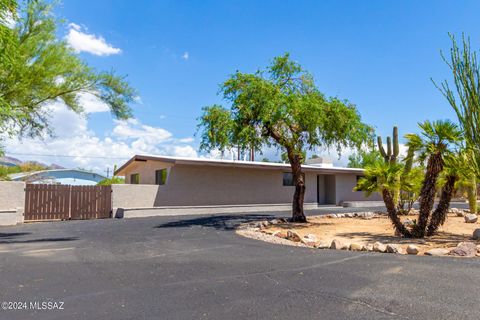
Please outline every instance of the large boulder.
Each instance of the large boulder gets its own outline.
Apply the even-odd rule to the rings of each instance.
[[[425,255],[434,256],[444,256],[448,254],[450,250],[443,248],[433,248],[435,249],[431,249],[425,252]]]
[[[475,240],[480,240],[480,228],[476,229],[475,229],[473,233],[472,238]]]
[[[472,242],[460,242],[457,246],[457,247],[451,250],[450,250],[449,254],[453,256],[466,257],[473,257],[475,256],[477,251],[476,246],[476,244]]]
[[[359,243],[354,243],[350,244],[350,250],[353,251],[366,251],[366,249],[364,245]]]
[[[345,243],[340,240],[336,239],[334,239],[331,243],[330,247],[331,249],[342,250],[348,250],[349,246],[349,245]]]
[[[464,217],[466,223],[476,223],[478,219],[477,215],[475,214],[466,214]]]
[[[375,242],[373,245],[373,251],[378,252],[386,252],[387,248],[385,244],[383,244],[380,242]]]
[[[387,244],[386,247],[386,252],[389,253],[394,253],[403,254],[403,249],[399,246],[401,245],[395,244]]]
[[[320,249],[329,249],[331,245],[331,242],[326,240],[319,240],[321,241],[317,244],[317,248]]]
[[[406,250],[407,254],[413,255],[417,255],[419,252],[419,250],[417,246],[411,244],[409,245],[408,245]]]
[[[301,238],[297,232],[290,230],[288,230],[287,233],[287,239],[294,242],[300,242],[301,240]]]
[[[301,240],[301,242],[308,246],[316,246],[317,242],[317,239],[315,235],[313,234],[306,234]]]

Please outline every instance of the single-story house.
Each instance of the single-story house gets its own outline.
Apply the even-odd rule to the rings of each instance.
[[[155,207],[164,206],[209,206],[271,204],[284,204],[291,203],[294,191],[290,164],[280,163],[174,157],[149,155],[135,155],[115,172],[116,175],[125,176],[125,184],[158,185],[153,203]],[[363,192],[359,191],[353,191],[359,177],[363,176],[363,169],[335,167],[329,162],[320,158],[303,165],[306,185],[305,204],[324,205],[340,205],[345,201],[356,201],[367,200]],[[379,195],[372,195],[368,200],[380,200]],[[140,193],[134,197],[143,197]]]
[[[96,173],[78,169],[49,169],[51,170],[46,170],[30,172],[24,172],[12,174],[9,175],[10,180],[15,181],[24,181],[28,183],[43,184],[54,184],[77,185],[95,185],[107,177]]]

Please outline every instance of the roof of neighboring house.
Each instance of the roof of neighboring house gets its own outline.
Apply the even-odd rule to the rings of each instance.
[[[40,181],[51,180],[74,179],[91,181],[95,182],[95,183],[107,178],[104,176],[96,173],[78,169],[52,169],[50,170],[45,170],[29,172],[24,172],[12,174],[9,175],[9,178],[14,181],[27,181],[31,182]]]
[[[291,166],[287,163],[259,162],[253,161],[231,160],[226,160],[203,158],[197,158],[175,157],[167,156],[145,155],[135,155],[118,169],[115,171],[115,175],[125,175],[125,169],[136,162],[155,161],[165,162],[175,164],[190,165],[213,166],[219,166],[268,169],[291,170]],[[314,171],[328,173],[349,173],[362,174],[364,170],[357,168],[350,168],[327,166],[314,165],[303,164],[302,167],[305,171]]]

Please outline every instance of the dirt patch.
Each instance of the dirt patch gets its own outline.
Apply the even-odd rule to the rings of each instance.
[[[480,241],[472,240],[472,235],[474,230],[480,227],[478,223],[465,223],[464,217],[459,217],[454,214],[449,214],[445,223],[439,230],[435,236],[422,239],[408,239],[396,236],[392,224],[386,215],[378,215],[369,219],[365,219],[356,217],[350,218],[333,218],[325,216],[313,216],[308,218],[309,222],[305,224],[291,223],[287,222],[267,225],[263,225],[259,228],[245,228],[237,232],[244,236],[275,243],[293,245],[305,245],[273,236],[276,232],[280,231],[285,234],[288,229],[296,233],[302,238],[308,234],[313,234],[317,238],[317,242],[330,242],[335,239],[347,244],[356,243],[367,246],[379,241],[385,244],[397,244],[406,252],[407,246],[411,244],[417,246],[420,255],[431,249],[436,248],[454,249],[460,242],[466,241],[473,242],[480,246]],[[400,218],[403,220],[409,219],[410,220],[416,219],[417,215],[411,215]]]

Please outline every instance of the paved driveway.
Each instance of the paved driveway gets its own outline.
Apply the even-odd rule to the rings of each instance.
[[[63,310],[0,310],[0,319],[398,319],[478,319],[480,315],[479,297],[480,287],[480,259],[463,259],[420,257],[308,249],[273,245],[237,236],[230,228],[232,223],[252,219],[263,219],[265,214],[168,217],[27,224],[23,226],[0,228],[0,301],[43,302],[63,302]]]

